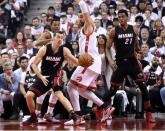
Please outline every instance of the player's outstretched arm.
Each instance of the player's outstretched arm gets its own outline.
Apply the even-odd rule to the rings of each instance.
[[[86,34],[91,34],[94,30],[94,23],[91,17],[90,16],[88,8],[84,0],[75,0],[75,1],[80,7],[81,11],[83,15],[83,17],[85,21],[83,22],[85,22],[84,25],[84,29]]]
[[[76,65],[77,67],[79,64],[78,59],[74,56],[73,56],[71,52],[68,48],[64,47],[64,56],[65,60],[70,61]]]

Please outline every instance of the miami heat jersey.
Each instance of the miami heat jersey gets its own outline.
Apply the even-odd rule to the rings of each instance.
[[[118,59],[133,58],[134,56],[134,45],[135,37],[136,35],[134,31],[133,26],[129,25],[128,26],[126,30],[125,31],[122,27],[118,26],[115,27],[115,35],[114,44],[116,52],[116,59]]]
[[[44,75],[51,76],[49,75],[53,76],[57,76],[56,75],[58,71],[61,67],[64,60],[63,50],[63,46],[60,46],[58,51],[55,54],[52,48],[52,46],[53,45],[49,44],[45,46],[47,47],[46,52],[42,60],[41,67],[41,71],[43,72],[40,72]]]
[[[94,59],[94,63],[89,67],[87,68],[95,72],[100,74],[101,72],[101,58],[98,52],[97,41],[96,33],[94,31],[89,37],[83,33],[82,29],[81,29],[79,41],[79,50],[80,54],[87,53],[89,53]]]

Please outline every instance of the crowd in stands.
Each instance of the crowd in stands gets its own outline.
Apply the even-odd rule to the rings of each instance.
[[[30,5],[30,0],[0,0],[0,111],[1,117],[18,119],[20,110],[23,111],[23,115],[30,115],[25,100],[26,93],[29,87],[34,81],[31,76],[36,75],[31,73],[30,65],[32,61],[37,53],[40,46],[37,46],[37,41],[44,32],[50,32],[52,36],[59,30],[63,31],[65,35],[65,40],[62,45],[70,49],[74,56],[79,57],[79,46],[78,42],[82,13],[81,15],[79,6],[75,4],[73,0],[55,0],[54,5],[50,5],[46,12],[42,12],[39,16],[34,17],[31,24],[24,25],[23,30],[17,30],[18,26],[22,26],[24,14]],[[98,47],[98,51],[102,59],[102,72],[96,81],[97,85],[97,89],[93,90],[101,99],[104,93],[110,88],[110,80],[112,72],[111,66],[108,62],[105,50],[110,30],[119,24],[117,13],[119,9],[126,9],[129,13],[129,24],[135,26],[138,30],[138,39],[142,54],[137,54],[137,57],[141,64],[145,78],[146,84],[149,92],[153,111],[165,112],[165,0],[85,0],[88,6],[89,12],[95,24],[95,32],[97,33]],[[113,105],[116,107],[115,116],[121,117],[125,116],[129,113],[136,113],[135,118],[144,118],[144,112],[142,100],[143,98],[139,89],[133,80],[127,75],[120,89],[114,97]],[[64,92],[67,97],[66,85],[76,67],[72,63],[66,62],[63,66],[63,72]],[[92,116],[90,112],[94,104],[80,97],[80,101],[83,114],[89,114]],[[57,103],[54,110],[54,114],[60,118],[68,118],[67,114],[62,105]],[[43,115],[46,110],[48,101],[49,94],[47,94],[41,111]],[[111,49],[112,53],[115,60],[115,49]]]

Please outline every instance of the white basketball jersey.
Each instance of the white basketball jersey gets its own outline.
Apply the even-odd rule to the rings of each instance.
[[[89,37],[89,39],[82,31],[82,29],[81,29],[79,41],[79,49],[80,55],[84,53],[87,53],[91,55],[94,59],[94,63],[89,67],[87,68],[95,72],[100,74],[101,72],[101,58],[98,52],[97,41],[96,33],[94,31]]]

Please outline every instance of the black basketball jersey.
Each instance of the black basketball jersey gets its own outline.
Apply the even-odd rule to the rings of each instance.
[[[125,31],[122,27],[118,26],[115,27],[115,35],[114,44],[116,51],[116,59],[118,59],[133,58],[134,56],[134,45],[135,37],[136,35],[134,31],[133,26],[129,25],[128,26],[126,30]]]
[[[26,92],[27,92],[29,88],[36,80],[36,75],[31,75],[29,71],[26,72],[26,73],[24,87]]]
[[[62,66],[62,64],[64,60],[63,49],[65,47],[61,46],[60,46],[58,51],[55,54],[52,48],[52,46],[53,45],[49,44],[45,46],[47,47],[45,55],[42,60],[41,67],[41,71],[42,75],[51,76],[53,77],[56,76],[56,75],[58,71]]]

